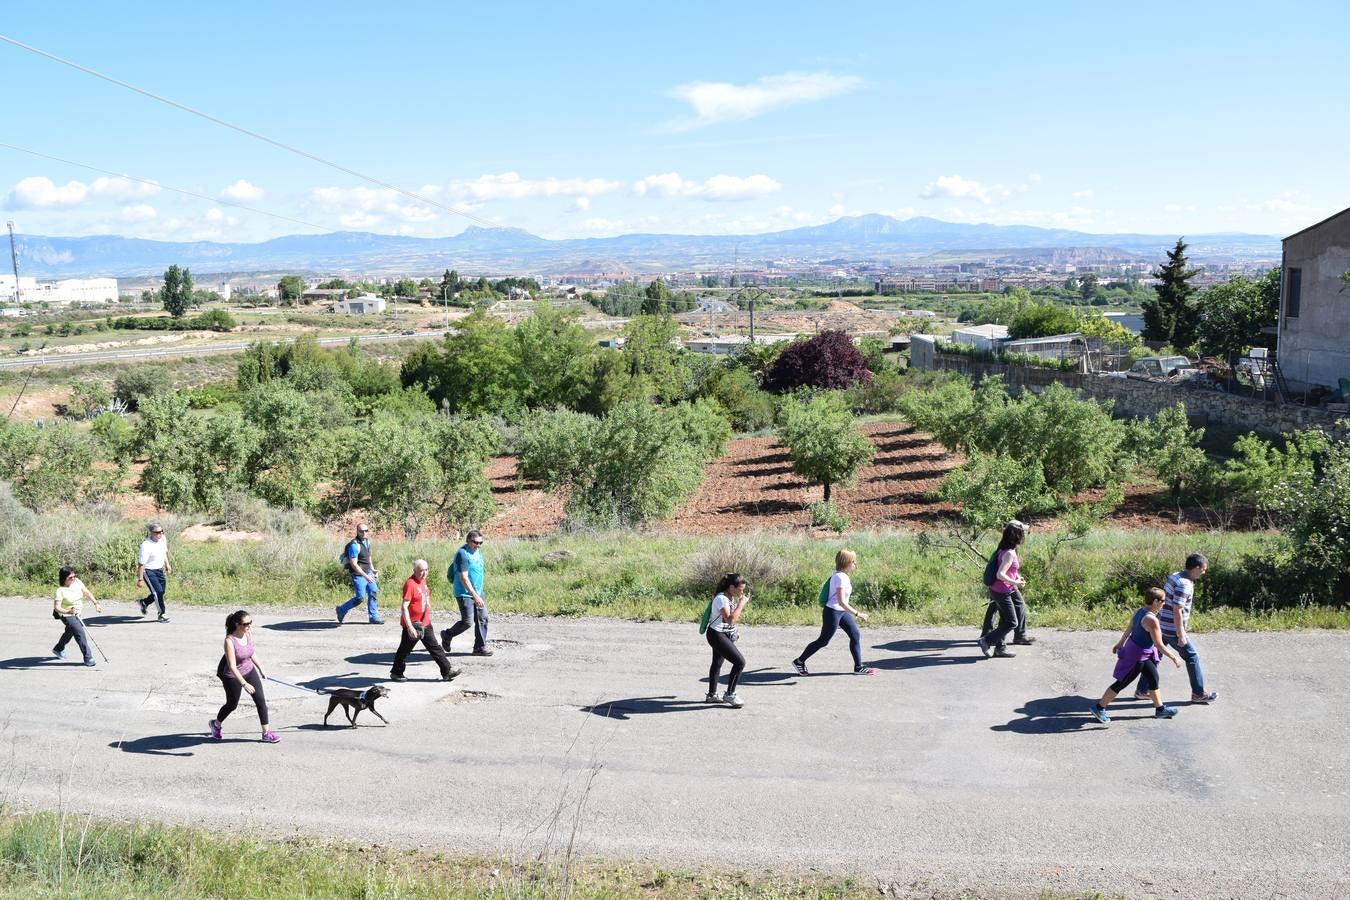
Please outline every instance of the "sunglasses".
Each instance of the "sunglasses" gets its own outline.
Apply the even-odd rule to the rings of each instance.
[[[484,542],[481,540],[477,540],[469,542],[471,546],[481,546]]]
[[[251,620],[248,621],[240,622],[241,626],[247,627],[252,625],[253,624]]]

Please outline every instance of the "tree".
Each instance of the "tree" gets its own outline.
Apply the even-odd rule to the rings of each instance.
[[[180,269],[177,265],[171,265],[164,274],[160,297],[164,309],[175,319],[184,316],[192,301],[193,285],[189,268]]]
[[[514,336],[525,405],[530,408],[575,407],[585,395],[590,385],[593,373],[593,357],[597,351],[596,345],[584,328],[577,323],[575,310],[559,310],[544,300],[539,302],[531,316],[516,326]]]
[[[1148,450],[1145,462],[1168,487],[1173,499],[1181,499],[1184,490],[1193,490],[1203,478],[1209,464],[1203,450],[1198,446],[1204,435],[1204,429],[1190,429],[1184,404],[1178,403],[1155,414],[1151,430],[1152,445]]]
[[[1262,329],[1277,324],[1280,289],[1280,269],[1275,266],[1254,282],[1242,276],[1237,276],[1224,283],[1211,286],[1200,294],[1197,303],[1199,317],[1197,332],[1201,352],[1225,359],[1231,368],[1250,348],[1269,342]]]
[[[448,335],[441,350],[429,344],[415,351],[404,361],[400,375],[403,386],[420,385],[437,404],[453,412],[470,415],[513,412],[523,407],[522,377],[515,337],[503,322],[477,309],[458,323],[456,333]]]
[[[145,399],[172,390],[172,377],[166,367],[153,365],[149,366],[140,365],[126,370],[117,375],[114,381],[113,396],[129,410],[136,411]]]
[[[393,287],[393,295],[397,297],[410,298],[416,297],[418,293],[418,286],[413,280],[406,278],[402,278],[397,280]]]
[[[823,487],[823,500],[830,502],[833,484],[849,484],[859,468],[872,460],[875,450],[871,440],[854,428],[853,417],[842,397],[835,393],[820,393],[805,401],[791,396],[783,405],[778,436],[789,452],[794,472]]]
[[[282,277],[278,283],[278,290],[279,298],[282,303],[293,304],[300,301],[305,289],[304,279],[297,275],[287,275]]]
[[[648,285],[644,292],[644,299],[642,305],[642,314],[647,315],[661,315],[670,312],[671,291],[662,278],[657,278]]]
[[[1099,290],[1098,278],[1096,274],[1090,272],[1085,274],[1081,282],[1079,290],[1081,299],[1086,303],[1092,300]]]
[[[1077,330],[1078,318],[1073,311],[1065,307],[1046,304],[1031,304],[1021,309],[1012,319],[1009,325],[1009,336],[1015,339],[1043,337],[1071,333]]]
[[[764,383],[765,389],[776,392],[784,392],[800,387],[811,387],[829,390],[847,388],[858,382],[870,383],[871,377],[864,356],[843,331],[825,331],[809,339],[792,344],[782,350],[767,373]]]
[[[1197,314],[1193,301],[1195,289],[1189,282],[1199,270],[1189,268],[1185,240],[1179,237],[1173,250],[1167,251],[1167,262],[1152,274],[1159,282],[1154,286],[1155,296],[1142,302],[1144,323],[1143,336],[1145,340],[1165,342],[1179,348],[1191,347],[1196,341]]]

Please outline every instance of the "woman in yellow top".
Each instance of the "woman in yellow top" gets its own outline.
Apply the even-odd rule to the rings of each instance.
[[[59,659],[65,659],[65,647],[73,636],[83,655],[85,666],[94,666],[96,662],[91,652],[84,624],[80,617],[84,600],[90,601],[98,612],[102,612],[101,606],[93,595],[80,580],[72,567],[66,566],[59,570],[58,584],[53,609],[53,616],[63,622],[65,630],[52,652]]]

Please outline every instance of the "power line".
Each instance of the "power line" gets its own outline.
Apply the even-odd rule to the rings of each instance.
[[[98,71],[10,37],[0,34],[0,41],[30,52],[201,118],[226,128],[256,139],[341,172],[423,203],[462,217],[487,228],[497,228],[497,224],[457,208],[410,191],[246,128]]]
[[[189,190],[174,187],[152,180],[129,175],[70,160],[11,144],[0,142],[0,147],[71,166],[159,188],[191,197],[267,216],[284,221],[323,231],[329,231],[327,227],[222,198],[215,198]]]

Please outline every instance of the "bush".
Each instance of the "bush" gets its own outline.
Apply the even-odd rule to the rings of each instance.
[[[872,373],[868,370],[865,357],[843,331],[825,331],[809,339],[791,344],[780,353],[767,373],[764,386],[768,390],[779,393],[805,387],[829,390],[847,388],[859,382],[870,383]]]
[[[37,520],[35,514],[21,503],[15,495],[12,487],[8,481],[0,480],[0,551],[4,550],[18,537],[32,530]]]
[[[734,431],[743,433],[759,431],[772,426],[774,417],[774,398],[759,387],[751,370],[740,365],[716,368],[703,383],[702,394],[716,401],[724,409]]]
[[[695,594],[711,596],[723,575],[731,573],[743,574],[754,590],[779,585],[789,575],[789,566],[781,553],[767,547],[760,541],[742,538],[712,539],[691,557],[686,567],[686,580],[689,587]]]
[[[847,517],[830,501],[822,500],[811,503],[809,507],[811,526],[819,528],[827,528],[837,533],[842,533],[847,529],[850,523]]]
[[[80,419],[89,419],[99,414],[112,403],[112,394],[103,382],[87,381],[78,381],[72,385],[70,397],[66,404],[67,415],[71,415]]]
[[[161,366],[149,365],[130,368],[118,374],[114,382],[114,398],[125,404],[127,409],[133,411],[138,410],[142,401],[150,397],[163,394],[172,390],[172,378],[168,370]]]
[[[727,442],[731,435],[731,426],[726,416],[718,404],[710,400],[700,399],[690,403],[681,404],[675,407],[675,412],[686,441],[695,448],[705,460],[717,459],[725,454]]]
[[[589,450],[599,423],[595,417],[565,409],[533,412],[523,422],[518,449],[518,471],[522,477],[535,480],[545,491],[554,491],[571,485],[582,477],[588,461]]]

